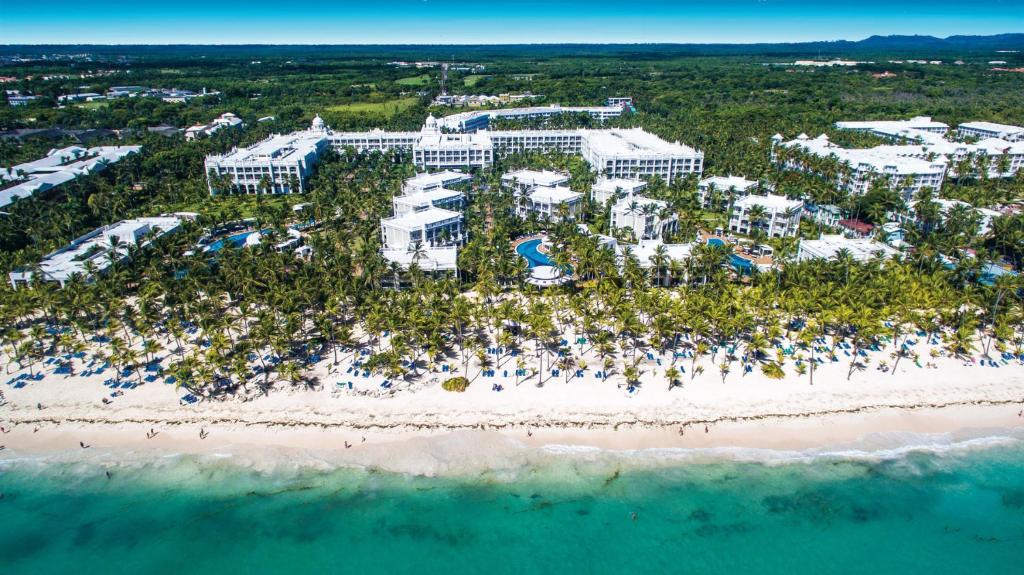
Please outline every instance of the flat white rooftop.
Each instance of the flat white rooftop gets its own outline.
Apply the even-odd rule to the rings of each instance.
[[[628,193],[632,193],[646,188],[647,184],[644,180],[636,180],[621,178],[606,178],[602,177],[597,179],[592,188],[597,190],[606,191],[611,193],[617,190]]]
[[[447,247],[432,247],[419,250],[393,249],[383,249],[380,254],[388,261],[396,263],[403,269],[408,269],[414,261],[422,271],[453,271],[457,269],[457,248],[453,246]]]
[[[78,274],[84,277],[89,276],[89,270],[102,271],[114,262],[124,259],[129,252],[129,247],[137,245],[144,247],[147,239],[161,236],[176,230],[182,222],[178,217],[148,217],[126,220],[99,228],[74,240],[66,246],[46,255],[37,267],[45,280],[63,282]],[[34,270],[11,272],[11,281],[18,280],[27,281],[35,274]]]
[[[208,156],[207,160],[222,163],[228,163],[235,162],[239,163],[277,161],[287,161],[293,158],[297,159],[304,158],[309,154],[318,152],[319,148],[326,139],[324,135],[311,132],[297,132],[293,134],[279,135],[273,135],[252,146],[244,148],[236,148],[225,154]]]
[[[989,131],[1004,133],[1024,133],[1024,127],[984,121],[973,121],[959,124],[959,127],[964,128]]]
[[[753,187],[757,186],[758,182],[747,179],[743,177],[730,175],[728,176],[711,176],[700,180],[698,187],[708,187],[712,186],[717,190],[728,190],[745,191]]]
[[[592,130],[587,131],[587,139],[590,149],[607,156],[653,157],[686,156],[695,156],[699,153],[695,149],[678,142],[669,142],[640,128],[626,129]]]
[[[457,212],[435,207],[430,207],[428,209],[416,212],[412,212],[399,216],[383,219],[381,223],[385,226],[408,230],[415,230],[427,226],[444,222],[453,219],[461,219],[461,214]]]
[[[769,194],[765,196],[751,195],[736,200],[734,206],[743,209],[748,209],[754,206],[761,206],[767,210],[777,212],[795,210],[803,207],[803,202],[799,200],[791,200],[783,196]]]
[[[413,188],[421,190],[428,190],[453,185],[470,181],[472,177],[467,174],[455,171],[446,170],[444,171],[429,173],[422,173],[405,180],[404,186],[408,188]]]
[[[535,188],[529,195],[530,201],[543,203],[556,204],[566,202],[570,203],[582,198],[582,194],[572,191],[570,188],[562,186],[542,187]]]
[[[502,181],[508,183],[516,182],[518,185],[529,186],[551,187],[569,182],[569,176],[563,173],[552,171],[548,171],[524,170],[526,169],[508,172],[502,176]]]
[[[848,238],[842,235],[822,235],[819,239],[813,240],[801,239],[799,246],[799,255],[801,260],[810,259],[833,259],[841,252],[846,252],[856,261],[866,261],[878,255],[885,257],[894,257],[899,255],[899,251],[888,245],[867,238]]]
[[[664,254],[669,260],[684,261],[690,257],[695,244],[691,243],[683,244],[665,244],[660,238],[650,240],[642,240],[637,244],[618,244],[616,248],[619,258],[624,259],[627,253],[637,258],[641,267],[648,269],[655,267],[653,259],[659,250],[660,245],[664,247]]]
[[[414,206],[423,205],[427,205],[436,202],[463,197],[463,192],[452,190],[445,188],[433,188],[422,191],[418,191],[395,197],[394,201],[400,203]]]
[[[72,146],[64,148],[52,150],[44,157],[37,160],[16,165],[8,169],[0,169],[0,182],[12,182],[22,179],[26,180],[0,190],[0,207],[8,205],[18,198],[24,198],[75,179],[79,177],[101,171],[131,154],[138,153],[142,146],[104,146],[88,148]]]

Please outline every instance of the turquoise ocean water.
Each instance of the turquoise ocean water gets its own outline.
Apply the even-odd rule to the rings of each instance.
[[[0,463],[0,572],[7,574],[86,573],[556,573],[776,573],[781,574],[888,573],[1024,573],[1024,446],[1016,440],[982,448],[909,450],[887,455],[839,454],[754,461],[735,457],[675,459],[659,451],[632,462],[631,455],[581,457],[570,452],[529,459],[516,470],[431,478],[362,469],[295,468],[257,471],[224,458],[172,456],[110,468],[84,462],[10,460]]]

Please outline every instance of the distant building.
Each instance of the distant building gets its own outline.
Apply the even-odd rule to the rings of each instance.
[[[805,261],[817,259],[832,260],[845,253],[855,261],[862,262],[867,261],[875,257],[892,258],[900,255],[899,251],[885,244],[864,238],[849,238],[842,235],[822,235],[819,239],[813,240],[802,239],[799,243],[797,261]]]
[[[239,127],[243,126],[242,120],[233,113],[224,113],[210,123],[192,126],[185,130],[185,139],[190,141],[202,136],[210,136],[222,129]]]
[[[905,130],[917,130],[942,135],[947,133],[949,126],[944,123],[936,121],[927,116],[920,116],[904,120],[847,121],[836,122],[835,126],[840,129],[868,132],[883,137],[893,137]]]
[[[756,191],[759,185],[757,181],[749,180],[743,177],[731,175],[727,176],[713,176],[700,180],[698,184],[698,200],[702,208],[723,210],[728,208],[730,199],[734,201],[747,196]]]
[[[527,193],[538,187],[552,187],[569,184],[569,175],[559,172],[542,170],[542,171],[523,169],[525,170],[517,170],[505,173],[501,176],[502,187],[518,195]]]
[[[762,230],[767,237],[792,237],[798,234],[803,205],[803,201],[795,200],[790,200],[783,196],[771,195],[764,196],[750,195],[735,201],[729,221],[729,231],[749,235],[758,229]],[[759,208],[761,212],[760,219],[755,217]]]
[[[18,198],[25,198],[56,187],[80,177],[98,172],[132,154],[138,153],[142,146],[104,146],[88,148],[72,146],[64,148],[52,150],[42,159],[16,165],[8,169],[0,169],[0,200],[0,208],[8,205]]]
[[[652,199],[637,195],[630,195],[619,200],[611,209],[611,228],[612,232],[617,229],[627,229],[631,231],[634,238],[638,240],[660,239],[666,234],[675,232],[678,228],[678,219],[676,214],[666,214],[667,206],[666,202]]]
[[[843,235],[850,238],[869,238],[872,234],[874,229],[873,225],[858,219],[844,219],[837,222],[837,227],[843,230]]]
[[[828,204],[822,205],[805,204],[804,209],[804,213],[813,221],[824,226],[831,227],[836,227],[843,218],[843,210],[837,206]]]
[[[33,281],[58,282],[62,288],[75,276],[87,280],[95,273],[101,273],[115,263],[126,259],[132,247],[147,247],[150,241],[177,230],[182,221],[175,217],[148,217],[123,221],[99,228],[74,240],[67,246],[46,255],[36,268],[16,270],[8,274],[13,288],[29,285]]]
[[[994,138],[1011,142],[1019,142],[1024,141],[1024,127],[989,122],[979,121],[961,123],[958,127],[958,134],[962,137],[971,137],[980,139],[989,138]]]

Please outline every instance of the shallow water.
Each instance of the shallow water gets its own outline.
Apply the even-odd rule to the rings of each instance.
[[[536,449],[515,468],[445,477],[424,477],[362,469],[280,464],[271,471],[242,466],[233,457],[171,456],[107,467],[105,463],[25,460],[0,465],[0,556],[4,573],[269,573],[314,571],[380,573],[672,572],[677,573],[1019,573],[1024,559],[1024,448],[1018,439],[983,448],[890,450],[800,457],[780,456],[694,458],[663,452],[606,455],[592,450]]]

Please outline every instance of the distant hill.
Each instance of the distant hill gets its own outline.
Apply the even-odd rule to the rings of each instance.
[[[543,55],[613,55],[617,54],[658,55],[783,55],[816,56],[861,55],[877,53],[925,56],[941,53],[975,53],[999,50],[1018,50],[1024,53],[1024,32],[984,36],[957,35],[944,38],[910,35],[873,36],[857,41],[846,40],[792,43],[716,44],[555,44],[483,45],[138,45],[0,45],[0,55],[87,52],[100,55],[132,55],[157,58],[176,57],[201,54],[224,57],[337,57],[341,56],[433,59],[437,58],[499,56],[515,54]]]

